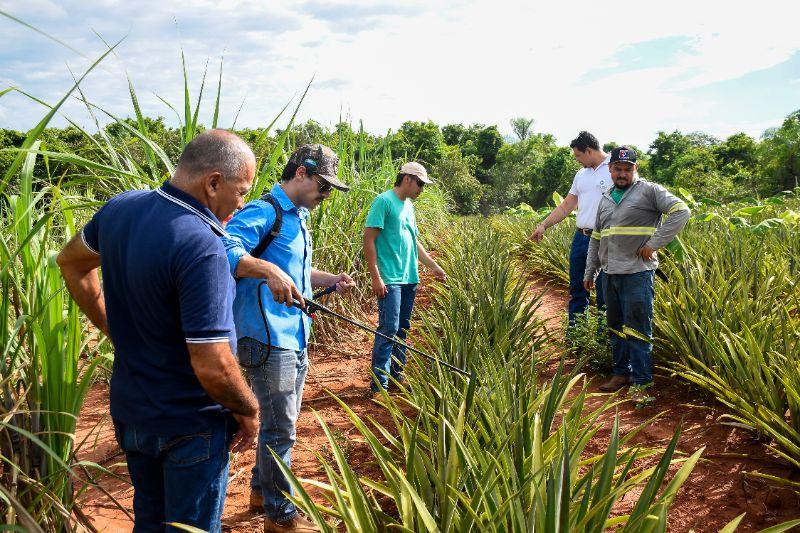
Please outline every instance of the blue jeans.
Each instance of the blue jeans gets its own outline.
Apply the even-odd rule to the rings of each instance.
[[[274,451],[287,467],[291,467],[291,452],[296,439],[296,424],[300,411],[304,384],[308,368],[307,350],[296,351],[273,346],[266,361],[267,345],[246,336],[238,340],[237,350],[239,359],[244,365],[252,366],[264,360],[263,366],[245,369],[258,402],[260,410],[260,423],[256,461],[251,473],[251,489],[262,493],[265,513],[268,517],[279,522],[288,521],[297,514],[297,508],[283,493],[294,494],[290,483],[280,470],[270,450]]]
[[[606,275],[605,288],[607,323],[610,331],[613,359],[613,371],[615,375],[632,376],[634,385],[642,385],[652,382],[651,358],[652,344],[636,337],[652,338],[652,329],[654,286],[654,271],[644,271],[632,274]]]
[[[576,230],[572,242],[569,257],[569,267],[570,281],[569,286],[570,300],[568,306],[568,318],[570,326],[574,324],[575,315],[584,312],[589,304],[589,293],[583,286],[589,242],[591,238]],[[601,271],[595,281],[597,309],[602,309],[604,305],[603,282],[604,273]]]
[[[417,284],[387,284],[387,293],[384,297],[378,299],[379,321],[377,331],[389,337],[395,336],[404,341],[407,336],[417,288]],[[402,380],[403,368],[406,362],[406,350],[386,339],[376,336],[372,352],[372,371],[376,376],[382,388],[387,389],[390,375],[399,381]],[[374,381],[371,385],[372,391],[377,391],[377,387]]]
[[[221,521],[228,478],[229,448],[237,426],[233,418],[227,415],[220,415],[218,422],[211,428],[195,434],[167,437],[155,435],[145,428],[135,427],[114,420],[116,439],[126,456],[128,469],[134,489],[134,512],[135,516],[134,533],[178,531],[174,528],[165,526],[165,522],[175,522],[193,526],[214,533],[221,532]]]

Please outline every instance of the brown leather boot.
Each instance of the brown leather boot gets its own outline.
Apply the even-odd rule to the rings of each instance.
[[[263,501],[263,497],[260,490],[255,490],[251,489],[249,500],[249,510],[255,512],[264,513]]]
[[[631,383],[632,381],[630,375],[614,375],[609,381],[599,386],[599,390],[605,392],[613,392],[618,390]]]
[[[285,533],[289,532],[302,533],[316,533],[320,531],[314,523],[306,519],[298,514],[293,518],[285,522],[278,522],[273,520],[268,517],[265,517],[264,528],[264,533]]]

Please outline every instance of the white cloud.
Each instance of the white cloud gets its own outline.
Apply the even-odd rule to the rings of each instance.
[[[110,58],[84,85],[89,98],[119,115],[131,113],[124,72],[130,73],[146,113],[173,116],[151,93],[156,92],[177,105],[182,100],[181,46],[186,53],[194,99],[206,59],[210,57],[206,117],[210,116],[220,55],[225,54],[221,124],[230,124],[243,98],[247,99],[238,126],[266,125],[290,98],[301,93],[313,75],[316,81],[299,115],[333,125],[343,111],[378,134],[399,127],[404,120],[497,124],[507,132],[509,118],[522,115],[536,118],[536,130],[552,132],[564,143],[580,129],[595,131],[601,139],[646,145],[658,129],[706,130],[720,136],[743,129],[749,132],[774,116],[748,124],[722,115],[711,100],[688,97],[689,90],[779,64],[800,49],[800,35],[794,27],[800,13],[799,4],[765,0],[757,6],[715,1],[677,0],[668,4],[640,3],[634,8],[604,8],[595,2],[579,0],[567,4],[499,1],[411,3],[313,0],[287,7],[256,1],[222,2],[194,0],[171,4],[155,0],[62,2],[62,8],[45,0],[22,4],[0,1],[0,6],[95,58],[104,48],[90,28],[112,41],[128,35],[115,58]],[[14,81],[52,101],[68,89],[71,81],[65,62],[77,71],[88,63],[53,42],[7,20],[0,20],[0,29],[19,45],[7,53],[0,52],[0,82]],[[586,72],[614,65],[616,55],[628,45],[676,36],[691,38],[692,53],[680,53],[670,65],[617,73],[586,83],[578,82]],[[2,121],[20,129],[28,128],[39,116],[16,99]],[[86,115],[75,102],[67,110]],[[8,96],[0,101],[0,107],[12,105]],[[797,105],[787,102],[786,114]]]

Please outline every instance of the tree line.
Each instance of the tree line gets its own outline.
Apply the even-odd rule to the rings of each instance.
[[[452,195],[456,211],[461,214],[492,213],[524,203],[536,208],[546,204],[553,190],[566,195],[578,166],[569,147],[559,146],[553,134],[533,132],[534,119],[519,116],[510,123],[515,138],[504,138],[496,125],[474,124],[470,125],[407,121],[396,131],[383,136],[354,131],[351,123],[341,122],[330,129],[313,120],[293,125],[288,133],[279,129],[270,133],[265,144],[265,131],[260,128],[236,130],[248,141],[268,151],[270,143],[281,139],[296,145],[309,142],[323,142],[335,148],[345,138],[359,137],[360,149],[355,155],[363,160],[386,157],[396,160],[414,159],[427,166],[432,176]],[[707,197],[722,202],[752,197],[768,196],[797,187],[800,174],[800,113],[800,109],[786,117],[781,125],[766,130],[757,140],[744,133],[736,133],[723,140],[701,132],[659,131],[646,150],[635,147],[640,158],[640,174],[645,178],[673,187],[683,187],[698,197]],[[93,160],[102,159],[100,145],[74,126],[44,130],[41,149],[75,154]],[[174,161],[179,154],[181,130],[168,125],[161,117],[144,119],[149,136]],[[135,160],[145,161],[139,141],[123,124],[111,123],[101,132],[115,142],[125,144]],[[0,128],[0,176],[4,175],[16,153],[1,149],[21,146],[25,133]],[[39,178],[72,175],[69,163],[50,161],[38,165],[36,172]],[[619,144],[609,141],[603,148],[608,151]],[[136,128],[135,120],[125,119],[128,125]]]

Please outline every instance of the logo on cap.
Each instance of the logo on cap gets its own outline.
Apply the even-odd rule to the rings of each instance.
[[[637,156],[636,151],[626,146],[622,146],[616,148],[612,150],[610,158],[610,163],[613,163],[619,161],[631,163],[635,164],[637,160]]]

